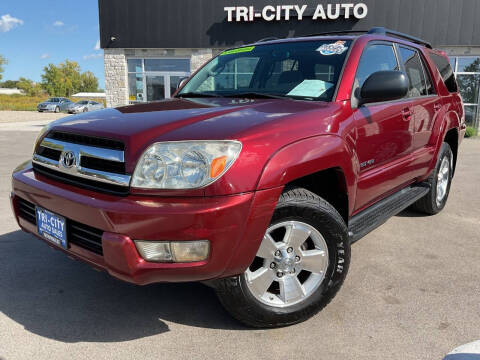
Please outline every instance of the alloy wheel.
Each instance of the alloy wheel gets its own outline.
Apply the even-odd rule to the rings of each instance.
[[[268,228],[253,262],[244,274],[247,286],[253,296],[259,301],[267,305],[277,307],[284,307],[299,303],[307,298],[316,291],[324,279],[329,263],[329,257],[327,244],[320,232],[310,225],[299,221],[287,221],[273,225]]]

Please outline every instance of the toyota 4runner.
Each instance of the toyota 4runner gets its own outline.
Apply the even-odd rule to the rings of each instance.
[[[303,321],[319,311],[334,297],[344,281],[350,262],[350,244],[409,206],[430,215],[442,210],[447,200],[456,163],[458,148],[465,131],[463,105],[447,56],[420,39],[378,27],[363,33],[334,33],[296,38],[260,41],[251,45],[224,51],[183,82],[172,99],[104,110],[67,117],[45,126],[36,140],[33,158],[14,170],[11,198],[18,225],[54,247],[126,281],[137,283],[203,281],[214,287],[224,307],[238,320],[255,327],[283,326]]]

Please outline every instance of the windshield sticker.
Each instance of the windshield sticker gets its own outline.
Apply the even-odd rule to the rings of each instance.
[[[346,41],[337,41],[337,42],[330,44],[324,44],[320,46],[317,50],[318,51],[323,55],[338,55],[343,53],[349,48],[345,46]]]
[[[220,54],[221,56],[226,55],[241,53],[247,52],[251,52],[255,47],[256,46],[251,46],[249,47],[238,48],[234,49],[228,50],[225,51]]]
[[[287,95],[293,96],[310,97],[316,98],[322,95],[326,91],[334,85],[331,83],[320,80],[312,79],[310,80],[305,80],[290,91]]]

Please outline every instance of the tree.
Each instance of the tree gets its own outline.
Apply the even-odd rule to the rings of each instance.
[[[29,96],[37,96],[41,95],[44,91],[41,85],[32,81],[32,80],[21,77],[17,82],[17,87],[22,90]]]
[[[0,84],[0,87],[5,88],[11,88],[9,89],[17,88],[17,85],[18,81],[14,80],[7,80]]]
[[[1,54],[0,57],[0,81],[2,78],[2,74],[4,70],[3,65],[6,65],[8,62],[6,58],[4,58]]]
[[[58,65],[50,64],[44,68],[44,73],[42,76],[42,87],[52,96],[57,96],[68,97],[77,92],[82,91],[96,91],[98,86],[98,79],[90,72],[81,73],[81,69],[77,62],[73,61],[66,60]]]
[[[98,91],[98,80],[94,75],[92,72],[88,71],[81,74],[81,81],[82,83],[80,91],[85,92],[94,92]]]

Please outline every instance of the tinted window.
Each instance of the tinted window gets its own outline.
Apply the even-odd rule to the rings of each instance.
[[[416,97],[429,94],[427,92],[425,80],[421,60],[418,53],[412,49],[400,47],[400,56],[404,65],[405,71],[409,80],[409,89],[407,97]]]
[[[358,85],[360,88],[368,77],[375,72],[389,70],[397,70],[398,66],[395,54],[393,48],[393,46],[385,44],[374,44],[365,49],[360,60],[356,76],[356,81],[358,81]]]
[[[445,57],[436,54],[430,53],[429,55],[431,59],[435,64],[440,73],[445,84],[449,92],[457,92],[458,89],[453,70],[448,59]]]

